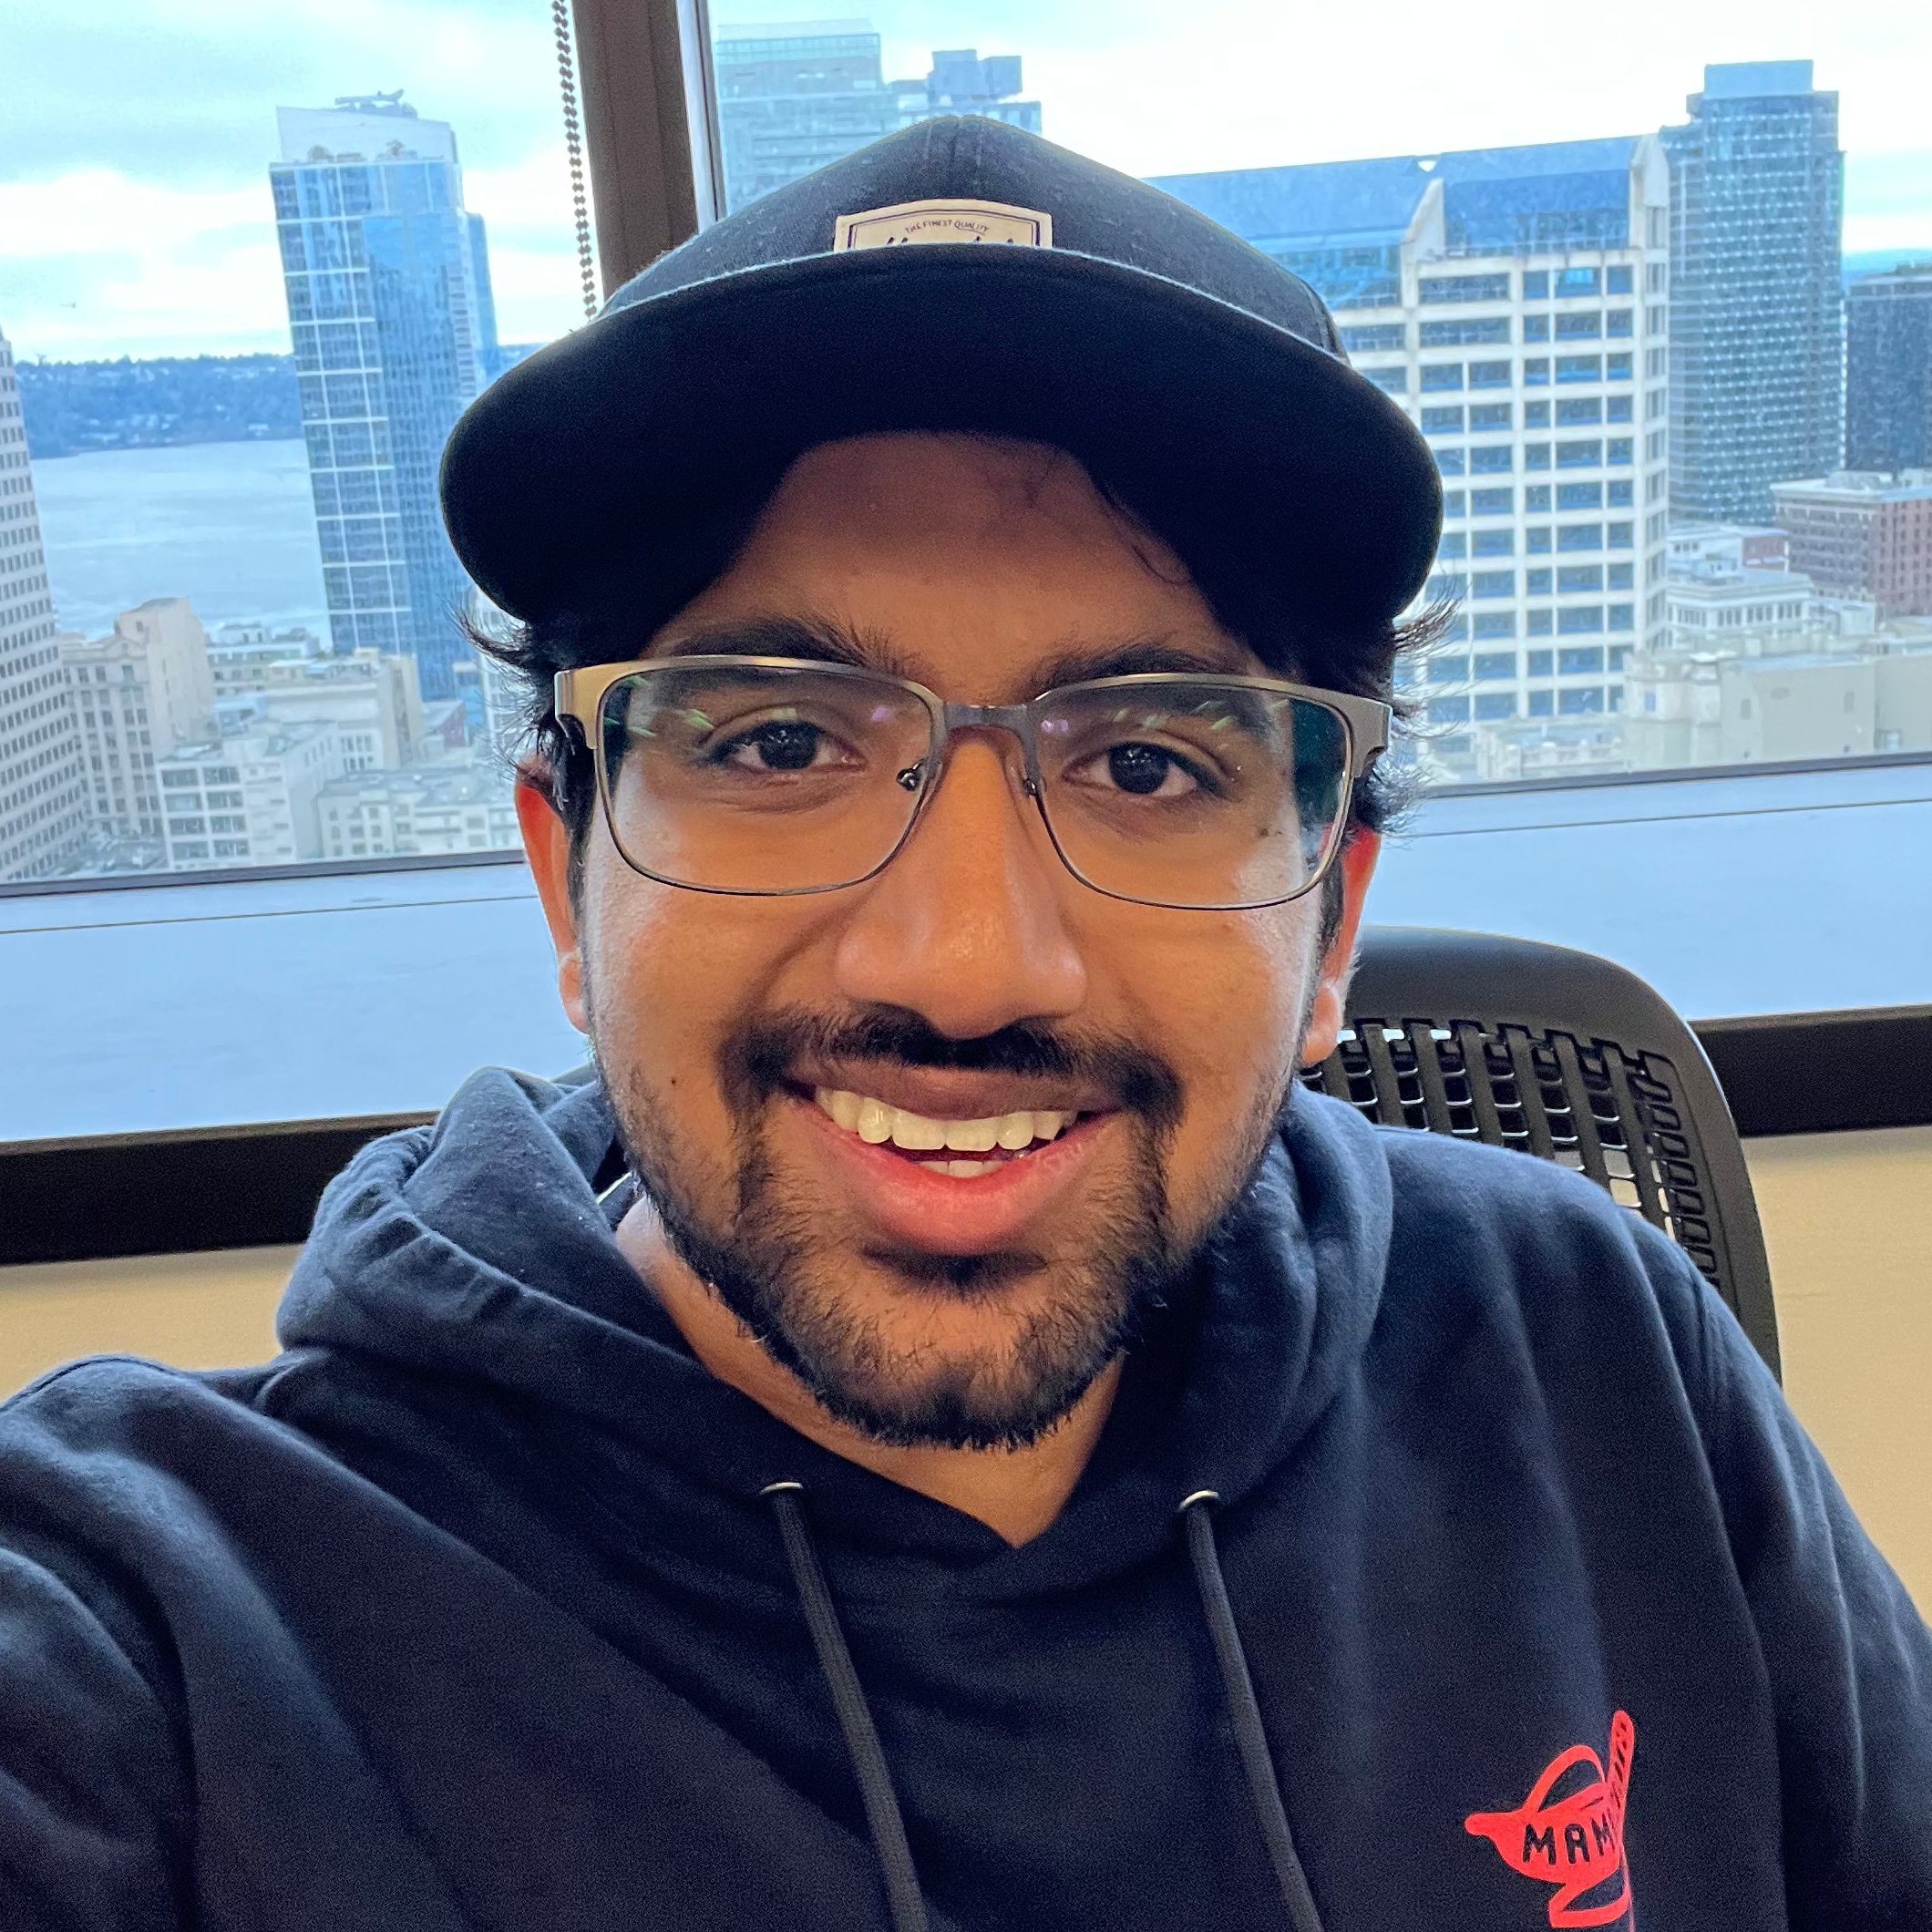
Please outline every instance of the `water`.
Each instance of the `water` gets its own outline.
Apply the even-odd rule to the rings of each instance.
[[[327,637],[326,611],[304,445],[299,440],[105,451],[34,462],[32,470],[57,620],[63,628],[94,636],[110,628],[116,613],[156,596],[187,596],[208,630],[228,622],[264,622],[277,629],[302,624]]]

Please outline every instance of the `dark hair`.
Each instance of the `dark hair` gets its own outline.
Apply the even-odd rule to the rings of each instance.
[[[507,667],[524,687],[521,729],[511,754],[520,781],[547,796],[571,835],[573,891],[597,800],[593,758],[582,738],[560,723],[551,707],[551,678],[560,670],[632,658],[667,619],[731,566],[779,478],[773,474],[748,481],[734,502],[685,532],[675,581],[642,582],[618,570],[587,592],[582,611],[561,612],[500,631],[467,624],[474,646]],[[1310,593],[1293,568],[1267,569],[1164,492],[1087,464],[1087,471],[1150,570],[1161,565],[1141,540],[1153,536],[1178,559],[1221,626],[1277,672],[1314,686],[1390,702],[1403,719],[1411,709],[1394,696],[1394,667],[1399,655],[1425,650],[1442,635],[1454,607],[1435,603],[1407,622],[1351,620]],[[1382,832],[1396,820],[1410,799],[1406,771],[1385,755],[1353,790],[1349,828]]]

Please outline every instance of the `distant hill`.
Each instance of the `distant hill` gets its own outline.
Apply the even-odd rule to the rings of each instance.
[[[102,450],[237,441],[296,439],[303,434],[293,356],[264,355],[83,362],[21,361],[17,367],[29,455],[47,458]],[[499,367],[507,367],[540,345],[517,344],[499,349]]]
[[[1895,249],[1846,253],[1843,258],[1844,280],[1848,288],[1851,282],[1865,275],[1888,272],[1896,267],[1910,263],[1932,262],[1932,245],[1913,249]]]
[[[22,361],[17,368],[29,454],[37,459],[97,450],[231,441],[291,439],[302,435],[293,356],[264,355],[85,362]]]

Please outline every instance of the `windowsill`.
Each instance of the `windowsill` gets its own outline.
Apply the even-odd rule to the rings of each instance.
[[[433,1111],[475,1065],[495,1062],[552,1073],[581,1062],[584,1044],[559,1011],[548,940],[527,873],[511,858],[316,868],[264,877],[114,882],[112,889],[36,889],[0,896],[0,1009],[15,1016],[0,1095],[0,1144]],[[1607,954],[1647,977],[1680,1012],[1699,1019],[1923,1005],[1932,995],[1932,757],[1454,789],[1430,795],[1386,850],[1368,909],[1376,921],[1513,932]]]

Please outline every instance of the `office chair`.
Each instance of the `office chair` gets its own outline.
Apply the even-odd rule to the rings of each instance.
[[[1364,927],[1347,1005],[1347,1027],[1334,1054],[1301,1075],[1308,1085],[1350,1102],[1373,1122],[1505,1146],[1577,1169],[1677,1241],[1731,1308],[1774,1375],[1781,1365],[1766,1251],[1738,1135],[1723,1094],[1695,1036],[1652,987],[1622,967],[1591,954],[1517,938],[1428,928]]]

